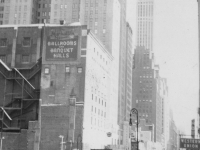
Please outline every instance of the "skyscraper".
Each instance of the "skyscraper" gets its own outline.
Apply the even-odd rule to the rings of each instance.
[[[154,0],[138,0],[137,3],[137,39],[136,37],[137,42],[137,46],[143,46],[151,51],[153,50],[153,29],[154,11]]]
[[[150,58],[150,50],[143,47],[138,47],[135,49],[134,58],[134,63],[133,76],[132,74],[133,80],[133,96],[133,107],[137,109],[139,113],[139,119],[145,119],[147,124],[154,124],[154,141],[157,142],[161,142],[162,136],[162,126],[163,118],[162,120],[163,115],[162,96],[162,88],[161,79],[159,75],[159,67],[158,65],[154,65],[154,57]],[[153,54],[152,52],[152,56],[154,56]]]

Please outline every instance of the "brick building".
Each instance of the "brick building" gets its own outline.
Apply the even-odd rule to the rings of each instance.
[[[50,25],[46,24],[46,26],[40,25],[16,26],[6,26],[4,25],[0,27],[0,56],[2,61],[0,61],[0,85],[2,90],[0,95],[1,115],[1,137],[3,137],[3,149],[18,149],[29,150],[34,149],[49,150],[58,149],[62,147],[68,149],[74,148],[83,149],[90,149],[92,148],[101,149],[108,145],[117,145],[119,138],[118,133],[117,112],[118,104],[115,98],[118,92],[114,89],[118,83],[115,77],[116,65],[113,61],[113,57],[106,49],[103,45],[86,26],[70,26]],[[111,133],[111,137],[106,136],[109,131]]]

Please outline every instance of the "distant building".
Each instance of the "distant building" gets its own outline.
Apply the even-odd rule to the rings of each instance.
[[[37,23],[37,1],[35,0],[13,0],[15,1],[9,0],[2,0],[0,3],[0,24],[30,24]]]
[[[134,60],[133,79],[133,86],[132,84],[133,92],[133,102],[132,106],[138,110],[140,119],[145,119],[147,124],[154,124],[154,138],[155,142],[160,142],[160,144],[162,140],[163,126],[164,118],[163,120],[164,114],[164,105],[163,92],[165,92],[165,89],[163,89],[162,78],[160,78],[159,73],[159,66],[154,64],[154,56],[153,52],[143,47],[137,47],[135,50],[134,56]]]
[[[178,150],[179,148],[179,139],[180,137],[179,132],[174,121],[173,116],[172,110],[170,110],[170,126],[169,130],[170,128],[169,137],[170,137],[168,143],[167,147],[165,148],[168,150]]]
[[[199,116],[198,121],[198,127],[197,125],[198,129],[198,135],[200,138],[200,91],[199,94],[199,100],[198,115],[199,115],[198,118]],[[199,0],[197,0],[198,4],[198,26],[200,26],[200,2]],[[198,34],[199,46],[198,44],[199,48],[198,46],[199,50],[199,64],[200,62],[200,27],[198,29]],[[200,80],[199,81],[199,88],[200,86]],[[199,65],[199,69],[200,71],[200,67]],[[200,78],[200,76],[198,77]]]
[[[153,50],[153,35],[154,11],[154,0],[138,0],[137,3],[137,35],[136,40],[137,42],[137,46],[143,46],[151,51]]]

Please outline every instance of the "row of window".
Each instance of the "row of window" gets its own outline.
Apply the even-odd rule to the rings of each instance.
[[[152,100],[136,100],[136,103],[141,102],[152,102]]]
[[[96,107],[93,107],[93,106],[91,107],[91,112],[94,112],[94,113],[99,115],[103,117],[106,117],[106,112],[103,112],[103,110],[101,111],[101,110],[96,108]],[[97,110],[99,110],[97,111]]]
[[[15,6],[15,11],[19,10],[20,12],[22,10],[22,6],[17,7],[19,6]],[[27,11],[27,5],[24,5],[24,11]]]
[[[30,56],[28,55],[22,55],[21,58],[21,62],[24,63],[29,63],[30,61]],[[7,62],[7,58],[6,55],[0,55],[0,59],[4,62],[6,63]]]
[[[47,66],[44,70],[45,75],[46,74],[49,74],[50,72],[50,68],[48,67]],[[68,73],[72,72],[71,71],[69,66],[66,66],[65,68],[65,72]],[[83,69],[82,71],[82,67],[78,67],[77,70],[78,73],[82,73]]]
[[[30,47],[31,45],[31,38],[29,37],[23,37],[22,44],[23,47]],[[8,45],[8,39],[6,38],[0,38],[0,47],[7,47]]]
[[[102,99],[102,102],[99,97],[99,104],[102,104],[103,107],[103,104],[106,108],[106,101],[104,104]],[[95,102],[98,102],[97,97],[96,95],[95,98]],[[92,100],[94,100],[94,97],[92,93]]]
[[[27,2],[29,0],[16,0],[16,2]],[[7,1],[8,1],[9,0],[7,0]]]

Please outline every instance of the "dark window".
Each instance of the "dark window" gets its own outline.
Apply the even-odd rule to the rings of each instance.
[[[28,63],[29,61],[29,55],[22,55],[22,62],[24,63]]]
[[[0,59],[4,62],[6,62],[6,56],[4,55],[0,55]]]
[[[1,38],[0,41],[0,46],[2,47],[6,47],[7,45],[7,38]]]
[[[4,7],[0,7],[0,11],[4,11]]]
[[[31,38],[29,37],[24,37],[23,40],[22,45],[25,47],[30,47],[31,45]]]

